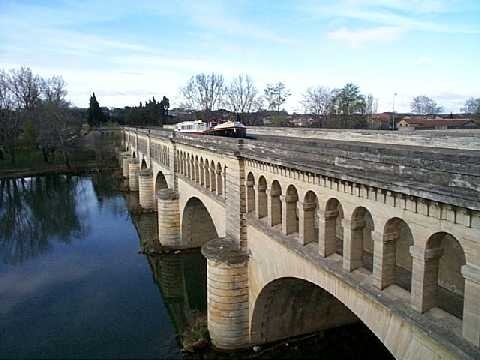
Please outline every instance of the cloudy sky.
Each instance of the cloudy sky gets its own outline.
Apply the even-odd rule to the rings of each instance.
[[[102,106],[122,106],[136,104],[153,95],[158,98],[166,94],[174,105],[180,104],[179,89],[193,74],[201,72],[221,72],[228,79],[240,73],[250,73],[261,90],[269,82],[284,81],[293,93],[286,106],[289,111],[302,111],[299,101],[304,90],[311,86],[341,87],[347,82],[357,83],[363,93],[372,93],[379,101],[379,111],[391,111],[393,94],[397,93],[395,110],[408,111],[412,96],[425,94],[432,97],[448,111],[457,112],[468,96],[480,97],[480,1],[476,0],[277,0],[236,0],[226,1],[204,0],[127,0],[64,0],[40,0],[22,1],[0,0],[0,68],[7,69],[26,65],[43,76],[62,75],[68,86],[69,98],[76,106],[87,106],[90,92],[95,91]]]

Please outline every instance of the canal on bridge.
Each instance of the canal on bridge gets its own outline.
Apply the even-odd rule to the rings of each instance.
[[[139,214],[135,212],[138,200],[134,194],[120,194],[112,189],[112,177],[104,175],[85,177],[53,175],[47,176],[0,181],[0,358],[166,358],[173,359],[182,357],[178,336],[186,332],[194,322],[205,316],[206,296],[206,264],[199,252],[162,255],[138,255],[138,248],[155,248],[157,221],[156,214]],[[283,343],[271,351],[263,349],[260,357],[294,358],[300,356],[323,354],[325,358],[337,357],[346,358],[354,357],[363,352],[389,356],[381,343],[362,325],[354,325],[343,329],[331,331],[324,336],[288,347]],[[240,354],[251,357],[252,352]]]

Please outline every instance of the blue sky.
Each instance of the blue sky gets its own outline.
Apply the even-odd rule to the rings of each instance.
[[[0,0],[0,69],[27,66],[44,76],[60,74],[68,84],[69,98],[74,105],[87,106],[90,92],[95,91],[102,106],[122,106],[135,104],[153,95],[159,98],[164,95],[169,97],[174,106],[180,103],[179,89],[194,73],[218,71],[229,79],[240,73],[250,74],[260,90],[269,82],[283,81],[293,93],[285,107],[291,111],[302,111],[299,101],[303,92],[310,86],[342,87],[348,81],[359,85],[363,93],[371,93],[379,100],[379,111],[391,111],[393,94],[397,93],[395,110],[408,111],[411,98],[417,95],[431,96],[448,111],[458,111],[468,96],[480,97],[480,0],[357,0],[279,1],[141,0],[132,1],[56,0],[18,1]]]

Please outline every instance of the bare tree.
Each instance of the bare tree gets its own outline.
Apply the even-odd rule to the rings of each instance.
[[[65,82],[61,76],[54,76],[42,81],[42,90],[43,96],[45,101],[56,104],[61,105],[67,105],[65,98],[67,94]]]
[[[259,105],[258,96],[258,91],[253,81],[249,75],[240,75],[234,79],[226,89],[226,104],[229,109],[234,112],[239,113],[248,113],[252,111],[257,109]]]
[[[287,99],[292,93],[287,89],[285,83],[279,82],[275,84],[267,84],[267,86],[264,90],[265,98],[268,104],[268,109],[273,110],[280,111],[280,106],[284,104]]]
[[[12,165],[16,160],[16,155],[17,141],[22,129],[22,126],[26,119],[32,119],[35,115],[34,111],[40,103],[41,80],[39,76],[34,75],[30,69],[21,67],[19,70],[12,69],[8,73],[2,70],[0,78],[1,86],[1,105],[0,125],[1,129],[0,133],[2,153],[5,152],[10,154]]]
[[[12,153],[12,162],[15,163],[15,146],[18,133],[14,130],[19,128],[14,110],[15,104],[13,96],[10,87],[10,75],[1,69],[0,74],[0,159],[4,159],[6,153]]]
[[[191,77],[186,86],[180,90],[188,108],[206,111],[213,111],[218,105],[222,103],[223,97],[225,92],[225,88],[223,75],[214,73],[208,74],[201,73]]]
[[[440,113],[443,109],[432,99],[426,96],[422,95],[423,96],[417,96],[412,99],[411,106],[411,111],[416,114],[420,114],[424,115],[431,114],[436,114]]]
[[[13,95],[15,102],[15,108],[22,110],[31,111],[35,109],[35,107],[39,105],[42,86],[42,79],[37,75],[33,74],[30,68],[21,67],[19,70],[12,69],[10,72],[10,89]]]
[[[67,94],[64,80],[60,77],[54,77],[44,81],[42,92],[44,99],[41,104],[40,109],[41,125],[39,128],[39,134],[38,141],[44,157],[45,162],[49,162],[49,154],[57,152],[61,154],[66,165],[70,168],[70,155],[73,150],[74,145],[79,136],[81,125],[80,121],[74,118],[69,108],[69,103],[65,98]]]
[[[322,124],[322,118],[325,118],[331,111],[333,104],[333,95],[331,90],[324,87],[319,86],[314,88],[308,88],[306,92],[302,96],[303,98],[301,102],[304,108],[305,112],[314,116],[318,122],[320,127]]]

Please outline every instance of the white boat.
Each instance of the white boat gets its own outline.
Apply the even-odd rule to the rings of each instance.
[[[200,120],[197,120],[193,121],[187,121],[179,123],[175,125],[175,132],[184,133],[188,133],[199,134],[206,133],[207,131],[211,129],[211,127],[206,123]]]
[[[175,125],[175,132],[181,133],[194,134],[203,134],[223,136],[232,137],[239,137],[241,138],[246,136],[246,129],[245,125],[238,121],[228,121],[215,125],[215,123],[206,123],[201,120],[196,120],[194,121],[187,121],[179,123]]]

